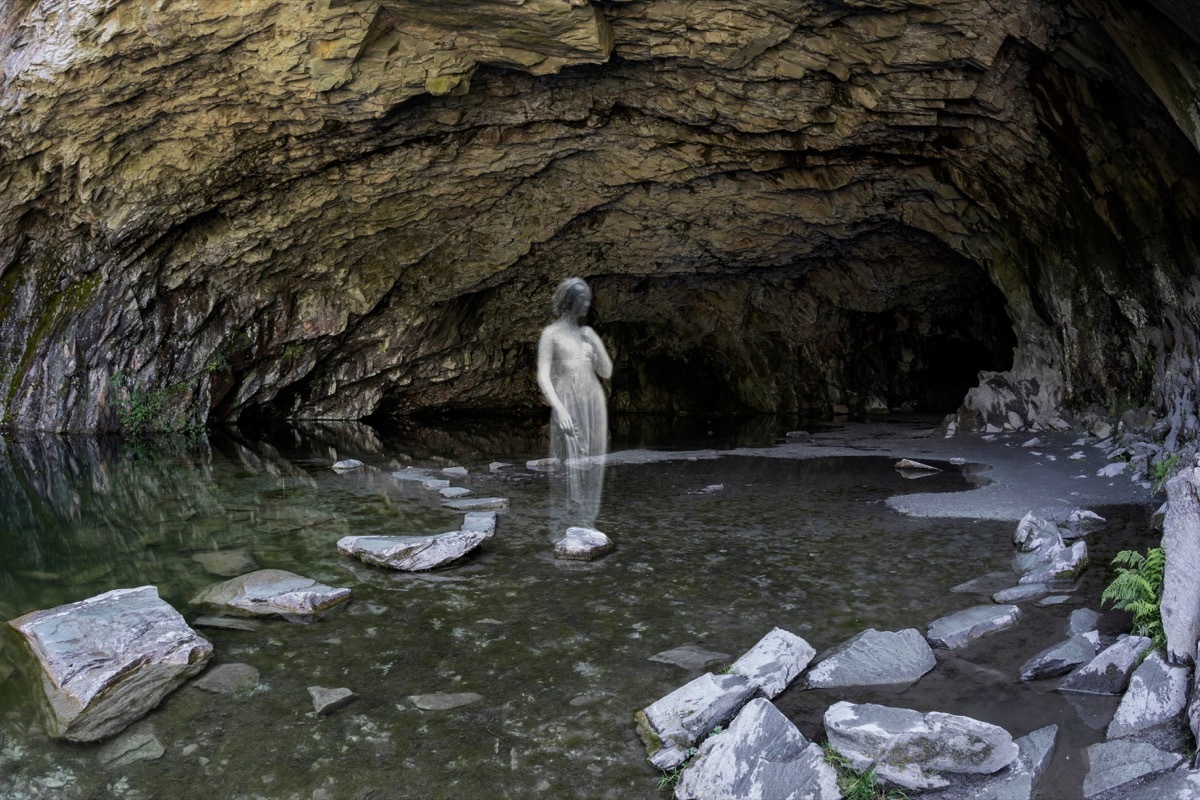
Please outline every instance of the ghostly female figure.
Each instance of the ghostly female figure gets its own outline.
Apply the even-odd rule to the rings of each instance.
[[[592,294],[586,282],[579,278],[571,278],[562,282],[553,293],[552,307],[557,319],[542,331],[538,349],[538,385],[552,409],[551,432],[551,455],[566,464],[572,504],[576,507],[570,524],[592,526],[598,511],[603,475],[603,463],[597,460],[607,452],[607,412],[604,391],[599,379],[612,377],[612,363],[601,340],[592,328],[580,323],[590,307]]]

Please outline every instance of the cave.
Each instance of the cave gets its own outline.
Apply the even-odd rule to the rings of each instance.
[[[1147,408],[1179,437],[1194,433],[1200,248],[1200,62],[1196,11],[1181,3],[1132,4],[1118,0],[1010,0],[985,6],[962,2],[676,3],[669,0],[453,4],[400,0],[318,3],[294,13],[267,3],[151,9],[138,2],[11,3],[0,17],[0,142],[0,424],[15,429],[105,433],[145,421],[165,428],[256,419],[376,419],[434,412],[534,411],[542,407],[532,369],[552,287],[568,275],[588,279],[596,296],[590,320],[616,357],[609,402],[613,411],[717,415],[936,412],[963,428],[1038,429],[1075,414]]]

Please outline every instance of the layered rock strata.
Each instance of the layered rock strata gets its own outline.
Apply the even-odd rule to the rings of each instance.
[[[836,4],[654,0],[537,0],[522,3],[373,0],[313,4],[180,2],[163,8],[129,0],[26,0],[0,10],[0,422],[19,428],[92,431],[171,426],[268,414],[300,418],[349,418],[437,409],[535,408],[534,349],[552,286],[568,273],[586,276],[595,292],[594,325],[614,353],[613,410],[800,411],[902,407],[953,409],[966,397],[958,424],[1022,427],[1049,424],[1064,407],[1154,405],[1176,438],[1194,433],[1200,372],[1200,288],[1193,279],[1200,254],[1199,49],[1183,3],[1161,0],[1158,9],[1108,0],[888,1]]]

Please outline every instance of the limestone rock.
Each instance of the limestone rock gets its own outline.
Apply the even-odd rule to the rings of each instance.
[[[335,688],[329,688],[318,686],[309,686],[308,691],[312,699],[314,710],[318,715],[328,715],[352,702],[357,696],[354,692],[345,687]]]
[[[767,700],[759,698],[747,703],[726,730],[705,740],[683,773],[675,791],[676,800],[831,800],[841,800],[834,769],[824,761],[822,749],[804,738],[797,728]]]
[[[284,570],[267,569],[257,571],[208,587],[190,601],[192,605],[226,614],[256,617],[265,616],[277,616],[297,620],[313,617],[350,600],[351,590],[344,588],[335,588]]]
[[[1126,736],[1164,724],[1178,717],[1185,711],[1188,697],[1190,672],[1187,668],[1168,665],[1157,652],[1152,652],[1133,672],[1127,689],[1108,728],[1106,735],[1110,740]]]
[[[495,534],[497,527],[497,515],[495,511],[472,511],[465,514],[460,530],[464,532],[486,534],[490,536]]]
[[[336,542],[339,552],[359,559],[369,564],[404,571],[425,571],[459,561],[491,537],[490,533],[460,530],[430,536],[347,536]]]
[[[1200,574],[1200,468],[1185,469],[1167,482],[1168,508],[1164,522],[1162,545],[1166,558],[1161,607],[1162,620],[1167,639],[1168,656],[1173,663],[1191,663],[1200,639],[1200,582],[1195,577]]]
[[[1009,734],[999,727],[966,717],[938,712],[922,713],[905,709],[869,704],[857,705],[842,700],[830,707],[825,714],[824,721],[830,744],[858,770],[873,769],[881,779],[907,788],[926,789],[945,787],[950,783],[945,773],[991,774],[1007,766],[1017,757],[1018,748]]]
[[[1028,570],[1019,579],[1019,584],[1068,583],[1076,580],[1088,564],[1088,554],[1086,542],[1076,541],[1068,548],[1064,548],[1055,552],[1048,562]]]
[[[600,531],[583,527],[574,526],[567,528],[565,535],[555,544],[554,553],[556,558],[567,560],[582,561],[590,561],[598,559],[615,550],[615,545],[609,537]]]
[[[687,751],[715,728],[728,722],[757,691],[753,683],[744,676],[733,674],[716,675],[706,673],[656,701],[635,714],[638,733],[645,744],[650,762],[659,769],[668,770],[681,765],[687,759]]]
[[[1083,789],[1084,797],[1089,798],[1106,791],[1122,786],[1140,778],[1174,768],[1183,761],[1182,756],[1163,751],[1150,744],[1120,739],[1089,746],[1086,750],[1087,773],[1084,778]]]
[[[1152,646],[1151,640],[1145,637],[1130,636],[1118,641],[1101,652],[1088,663],[1072,672],[1059,686],[1059,691],[1086,694],[1111,695],[1119,695],[1123,693],[1141,654]]]
[[[118,589],[78,602],[24,615],[9,622],[27,640],[42,669],[42,686],[49,709],[48,724],[52,736],[80,742],[95,741],[115,734],[145,714],[188,678],[202,670],[213,652],[211,644],[191,630],[177,611],[160,599],[154,586]]]
[[[355,459],[346,459],[334,463],[331,468],[336,472],[342,473],[360,469],[365,466],[362,461]]]
[[[769,699],[775,698],[807,667],[815,653],[815,649],[801,637],[780,628],[774,628],[731,665],[730,671],[748,678],[763,696]]]
[[[1020,669],[1020,680],[1026,681],[1062,675],[1073,670],[1082,664],[1089,662],[1096,656],[1099,644],[1099,635],[1094,631],[1078,634],[1065,641],[1049,647],[1031,658]]]
[[[897,632],[881,632],[874,629],[867,629],[834,648],[810,670],[806,677],[808,686],[819,688],[903,684],[915,681],[935,667],[936,659],[927,642],[916,629],[907,629]]]
[[[452,509],[465,512],[506,509],[510,505],[507,498],[490,497],[492,498],[461,498],[444,501],[442,505]]]
[[[690,671],[703,669],[706,667],[721,663],[728,663],[729,654],[707,650],[696,645],[685,645],[680,647],[658,653],[649,657],[650,661],[673,665]]]
[[[242,663],[225,663],[213,667],[193,683],[196,688],[210,693],[231,695],[252,690],[259,685],[260,674],[258,670],[250,665]]]
[[[1020,620],[1021,612],[1017,606],[1003,606],[988,605],[973,607],[938,619],[930,623],[927,633],[928,639],[934,646],[954,650],[984,636],[1011,628]]]

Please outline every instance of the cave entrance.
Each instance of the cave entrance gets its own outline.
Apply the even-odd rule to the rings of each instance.
[[[1003,296],[980,266],[963,258],[932,237],[906,230],[880,231],[815,258],[804,258],[782,267],[741,270],[731,275],[596,278],[597,327],[613,344],[621,369],[614,373],[610,405],[615,411],[693,413],[723,416],[768,413],[826,416],[836,404],[858,413],[891,410],[943,413],[956,409],[981,372],[1011,369],[1016,339]]]

